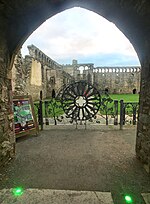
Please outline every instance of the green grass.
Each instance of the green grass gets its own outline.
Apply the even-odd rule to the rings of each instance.
[[[139,100],[139,95],[137,94],[110,94],[109,97],[114,100],[118,100],[118,112],[120,112],[120,100],[123,100],[125,102],[137,102],[138,104]],[[113,103],[108,102],[106,110],[102,103],[100,111],[100,113],[105,115],[106,111],[107,108],[108,113],[107,111],[108,115],[111,115],[111,107],[114,107],[114,101],[111,102]],[[133,106],[129,105],[128,106],[126,109],[126,111],[133,113],[131,112],[133,112],[132,107]],[[102,99],[103,97],[106,98],[107,98],[106,95],[102,95]],[[113,109],[114,111],[114,108]]]
[[[124,102],[139,102],[139,94],[110,94],[109,96],[114,100],[119,100],[117,101],[124,100]]]

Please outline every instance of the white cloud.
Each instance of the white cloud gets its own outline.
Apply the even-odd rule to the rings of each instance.
[[[139,64],[138,58],[136,53],[133,47],[128,40],[124,35],[116,26],[94,12],[79,8],[73,8],[65,11],[54,16],[41,25],[28,39],[23,46],[23,54],[27,54],[27,50],[25,50],[25,47],[30,44],[34,44],[46,54],[56,61],[60,62],[66,58],[70,58],[71,59],[80,57],[89,56],[90,62],[93,62],[92,58],[90,59],[90,56],[105,54],[118,53],[127,56],[133,57],[135,61]]]

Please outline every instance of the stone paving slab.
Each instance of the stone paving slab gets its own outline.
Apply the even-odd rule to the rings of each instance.
[[[98,192],[111,192],[114,204],[125,204],[123,194],[128,194],[133,196],[134,204],[149,204],[147,199],[144,203],[144,198],[142,197],[141,192],[146,193],[150,192],[150,178],[139,161],[135,156],[136,129],[128,129],[118,130],[117,127],[95,126],[88,126],[88,130],[80,129],[74,129],[69,126],[66,130],[64,126],[58,127],[61,129],[56,129],[52,127],[48,130],[42,131],[37,137],[33,136],[22,137],[17,140],[17,149],[16,159],[11,162],[0,170],[0,189],[10,189],[16,186],[21,186],[25,189],[47,189],[66,190]],[[76,199],[73,203],[77,203]],[[90,200],[91,204],[94,202]]]
[[[85,191],[77,191],[63,190],[59,190],[41,189],[42,190],[36,189],[26,189],[22,195],[17,197],[15,197],[12,193],[12,189],[4,189],[0,191],[0,203],[3,204],[113,204],[113,201],[110,192],[105,192]]]
[[[147,203],[145,204],[150,204],[150,193],[142,193],[142,195],[144,199],[144,201]]]

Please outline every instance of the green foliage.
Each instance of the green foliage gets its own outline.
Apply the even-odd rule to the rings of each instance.
[[[53,118],[54,120],[55,125],[57,125],[57,120],[59,120],[60,121],[58,117],[64,114],[64,112],[60,101],[54,98],[51,99],[42,101],[42,109],[43,117],[46,118]],[[35,101],[37,102],[34,102],[34,108],[36,116],[38,117],[39,101]]]
[[[64,112],[62,108],[61,102],[57,100],[54,98],[50,99],[52,100],[46,101],[44,102],[46,102],[45,105],[46,103],[45,108],[45,116],[50,117],[57,117],[63,114]]]
[[[107,94],[101,96],[101,100],[100,113],[102,114],[106,114],[107,115],[112,113],[113,111],[113,99]]]
[[[100,109],[99,111],[102,117],[106,119],[106,125],[108,125],[108,115],[113,115],[114,113],[114,102],[112,98],[107,94],[103,94],[102,96],[101,94],[101,104]]]
[[[39,102],[34,102],[34,108],[35,114],[38,118],[38,114]]]
[[[45,117],[51,118],[55,119],[54,120],[55,125],[57,125],[57,120],[59,120],[58,117],[62,115],[63,115],[64,112],[62,108],[61,102],[54,98],[50,99],[52,100],[46,101],[45,102]]]

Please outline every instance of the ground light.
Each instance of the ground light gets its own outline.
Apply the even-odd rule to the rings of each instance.
[[[22,187],[15,187],[17,188],[13,188],[12,192],[14,196],[21,196],[22,195],[24,191]]]
[[[129,195],[125,195],[124,198],[126,202],[127,203],[131,203],[129,204],[133,203],[133,200],[131,196]]]

